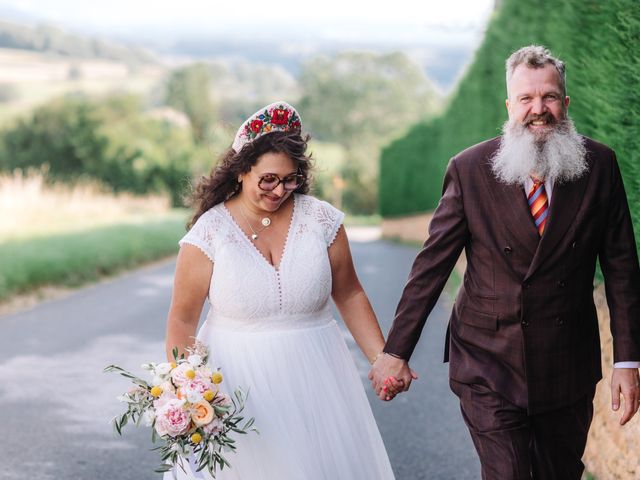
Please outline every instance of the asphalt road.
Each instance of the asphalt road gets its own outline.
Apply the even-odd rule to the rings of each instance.
[[[141,374],[140,363],[164,359],[163,339],[174,265],[173,261],[168,261],[80,290],[68,297],[44,303],[30,310],[0,318],[0,480],[156,480],[161,477],[153,472],[159,461],[151,450],[149,429],[127,427],[122,438],[114,436],[109,421],[122,407],[114,398],[128,387],[126,380],[114,374],[101,373],[104,366],[114,363]],[[442,363],[445,330],[451,302],[444,295],[431,315],[412,360],[412,366],[420,376],[409,392],[388,403],[381,402],[370,392],[370,400],[398,480],[474,480],[480,478],[479,465],[468,433],[463,423],[455,396],[448,390],[447,365]],[[416,251],[411,247],[379,241],[352,241],[352,248],[359,276],[373,304],[385,333],[389,329],[395,307]],[[345,335],[368,391],[368,363],[345,331]]]

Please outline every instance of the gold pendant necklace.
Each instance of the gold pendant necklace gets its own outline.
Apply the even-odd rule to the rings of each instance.
[[[252,233],[251,237],[252,241],[256,241],[258,238],[258,234],[264,230],[271,225],[271,219],[268,217],[262,217],[261,222],[262,228],[256,232],[245,214],[241,203],[239,203],[240,212],[243,218],[247,224]]]

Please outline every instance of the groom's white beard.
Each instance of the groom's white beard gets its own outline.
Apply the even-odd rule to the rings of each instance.
[[[577,132],[571,119],[567,118],[554,125],[552,130],[543,136],[538,137],[519,122],[509,120],[503,126],[503,135],[499,149],[491,160],[492,164],[492,170],[498,179],[507,184],[517,184],[524,185],[526,180],[533,175],[537,178],[562,183],[577,179],[587,171],[586,152],[583,138]]]

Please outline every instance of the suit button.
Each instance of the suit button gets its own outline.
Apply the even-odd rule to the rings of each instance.
[[[530,324],[530,322],[525,320],[524,319],[521,323],[522,326],[524,327],[528,327]]]
[[[523,285],[524,288],[526,289],[530,288],[531,285],[530,282],[525,282]]]
[[[508,255],[510,255],[512,252],[512,248],[508,246],[505,246],[503,249],[504,253]]]
[[[574,241],[571,246],[572,249],[575,249],[577,245],[577,242]]]
[[[563,326],[565,324],[565,320],[563,318],[559,317],[556,320],[558,326]]]
[[[567,284],[563,281],[558,281],[557,284],[560,288],[564,288],[566,285]]]

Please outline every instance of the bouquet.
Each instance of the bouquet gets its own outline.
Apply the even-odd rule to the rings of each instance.
[[[239,388],[234,391],[235,400],[219,389],[223,378],[220,370],[212,371],[207,364],[209,350],[202,344],[197,342],[192,349],[187,349],[188,358],[178,357],[178,348],[173,349],[174,362],[142,364],[142,368],[149,371],[153,377],[150,383],[115,365],[106,366],[104,372],[116,372],[131,380],[135,386],[117,399],[127,404],[127,410],[112,420],[115,431],[120,435],[124,426],[130,421],[138,426],[142,423],[152,428],[152,440],[155,444],[159,439],[163,444],[154,449],[160,452],[162,464],[155,472],[168,472],[179,466],[185,471],[183,460],[190,457],[198,473],[205,469],[215,478],[216,469],[231,466],[222,452],[234,452],[236,448],[232,433],[245,434],[255,430],[253,417],[247,420],[241,415],[248,395]]]

